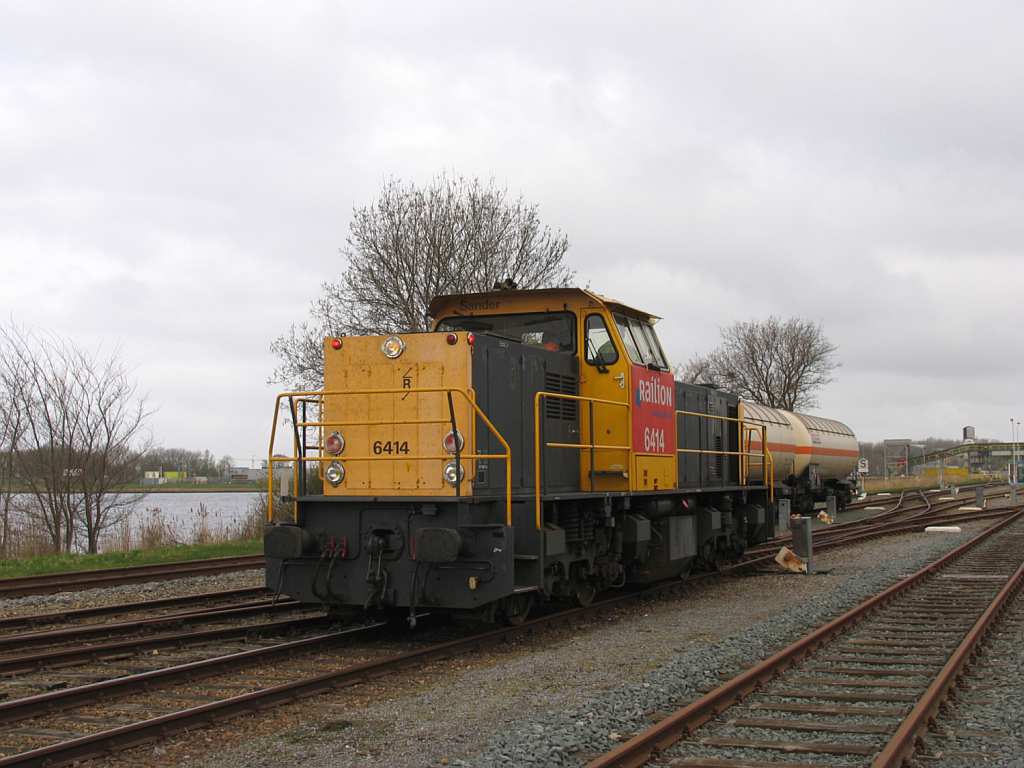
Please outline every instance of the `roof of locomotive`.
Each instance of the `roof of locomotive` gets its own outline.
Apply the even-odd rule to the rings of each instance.
[[[495,290],[486,292],[457,294],[436,296],[430,302],[428,310],[431,317],[439,318],[441,313],[447,311],[461,312],[493,311],[499,309],[503,303],[520,304],[527,304],[532,301],[563,297],[563,304],[567,304],[570,299],[574,302],[592,306],[604,306],[610,309],[624,311],[634,316],[656,322],[659,317],[616,300],[579,287],[556,287],[535,289]]]

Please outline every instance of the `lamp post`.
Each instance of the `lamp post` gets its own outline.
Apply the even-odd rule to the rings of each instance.
[[[1017,427],[1019,424],[1012,416],[1010,419],[1011,435],[1011,439],[1010,443],[1011,453],[1010,465],[1008,471],[1008,481],[1011,486],[1015,485],[1017,481],[1017,451],[1016,447],[1017,439]]]
[[[1016,485],[1019,481],[1019,452],[1018,448],[1020,421],[1011,417],[1011,470],[1010,477],[1011,484]]]
[[[924,472],[926,461],[926,446],[922,444],[911,444],[911,447],[915,448],[919,448],[921,451],[921,459],[919,479],[923,480],[924,476]],[[908,463],[908,473],[909,471],[909,461]]]

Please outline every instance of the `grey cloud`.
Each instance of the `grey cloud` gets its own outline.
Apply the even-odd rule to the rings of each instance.
[[[0,289],[3,313],[95,342],[121,343],[162,408],[153,427],[166,442],[246,455],[262,451],[267,428],[269,340],[303,315],[320,282],[337,275],[350,207],[368,201],[388,174],[423,180],[442,169],[497,178],[540,204],[544,219],[568,232],[579,277],[598,290],[661,313],[664,344],[678,361],[713,345],[718,327],[749,316],[800,314],[822,322],[839,346],[844,368],[822,399],[822,412],[847,420],[869,439],[901,431],[951,435],[968,419],[995,435],[1012,412],[1024,365],[1015,353],[1024,231],[1024,73],[1018,39],[1024,12],[1016,3],[662,3],[513,4],[297,2],[281,7],[236,3],[34,3],[6,7],[0,35],[0,256],[7,279]],[[216,403],[232,402],[230,418]]]

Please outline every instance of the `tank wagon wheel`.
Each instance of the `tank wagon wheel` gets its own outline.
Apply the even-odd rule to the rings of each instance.
[[[518,594],[516,595],[511,595],[501,599],[497,608],[498,613],[502,622],[511,626],[517,626],[524,623],[533,605],[533,594]]]

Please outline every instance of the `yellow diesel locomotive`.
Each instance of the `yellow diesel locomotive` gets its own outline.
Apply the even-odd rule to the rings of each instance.
[[[280,426],[274,421],[270,464],[289,463],[295,472],[290,493],[271,512],[265,534],[267,587],[307,603],[381,611],[445,610],[478,613],[494,621],[521,622],[536,599],[565,599],[587,604],[599,590],[673,577],[735,555],[773,535],[777,496],[803,511],[833,494],[842,508],[852,489],[848,477],[858,460],[856,438],[844,424],[743,402],[730,393],[675,381],[650,314],[581,288],[559,288],[442,296],[432,301],[433,332],[324,339],[324,390],[279,394],[275,411],[293,446],[292,456],[273,454]]]

